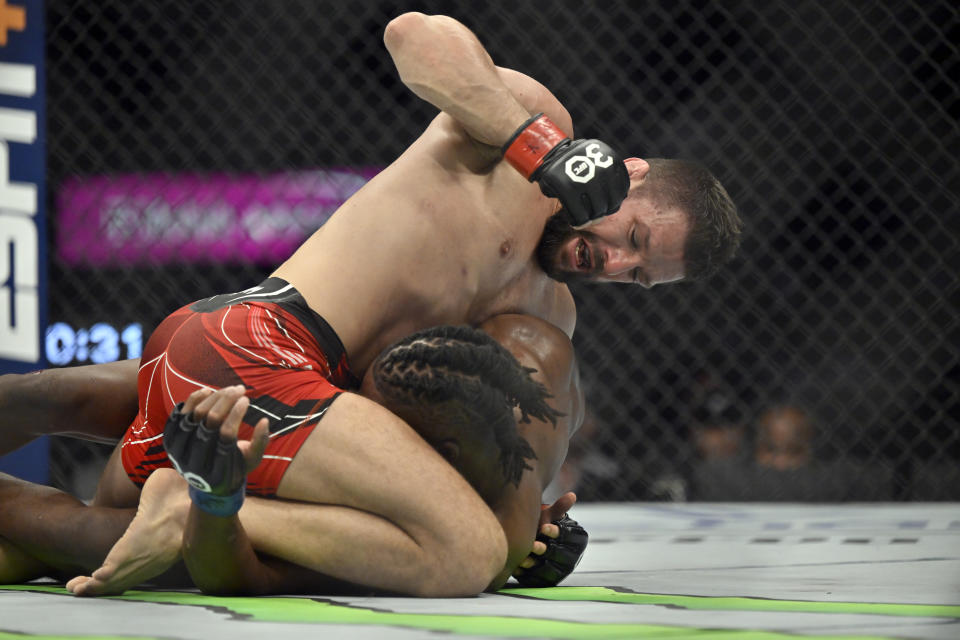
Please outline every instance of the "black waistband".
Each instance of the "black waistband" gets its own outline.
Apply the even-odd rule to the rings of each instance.
[[[218,310],[225,307],[246,302],[263,302],[276,304],[296,317],[300,322],[315,339],[326,358],[333,374],[344,378],[339,384],[348,388],[355,388],[359,386],[359,381],[349,368],[346,350],[337,334],[324,318],[310,308],[300,293],[289,283],[279,278],[270,277],[260,284],[240,292],[216,295],[193,303],[190,307],[193,311],[204,313]]]

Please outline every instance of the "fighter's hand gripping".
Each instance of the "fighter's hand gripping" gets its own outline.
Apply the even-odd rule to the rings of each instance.
[[[581,560],[586,548],[589,536],[585,530],[565,513],[565,509],[572,505],[575,497],[568,492],[550,507],[544,506],[542,513],[542,523],[534,545],[534,550],[513,574],[522,587],[554,587],[571,574]],[[543,518],[554,518],[559,508],[563,508],[562,516],[543,522]]]
[[[544,195],[559,199],[572,225],[577,226],[618,211],[629,190],[630,181],[625,163],[610,146],[600,140],[590,139],[571,139],[542,113],[531,118],[518,129],[502,148],[505,159],[530,181],[537,181]]]
[[[268,421],[262,418],[254,430],[252,441],[237,441],[237,433],[249,403],[242,386],[233,386],[216,391],[202,390],[192,393],[186,403],[178,404],[165,425],[163,441],[167,454],[175,469],[190,484],[190,497],[201,510],[216,516],[229,516],[235,514],[242,505],[247,472],[259,464],[268,441]]]

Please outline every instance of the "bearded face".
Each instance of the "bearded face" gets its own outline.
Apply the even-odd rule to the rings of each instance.
[[[592,223],[590,227],[577,229],[571,226],[562,209],[548,219],[536,250],[537,259],[540,266],[549,277],[564,283],[595,281],[603,279],[605,264],[605,256],[600,250],[604,243],[599,235],[591,230],[603,223]]]
[[[633,283],[646,288],[682,279],[685,274],[684,250],[690,227],[688,216],[677,207],[661,206],[653,199],[641,196],[628,198],[619,211],[578,228],[572,227],[561,210],[548,219],[536,251],[538,263],[551,278],[566,283],[584,281]]]
[[[536,250],[536,255],[539,265],[548,276],[561,282],[568,283],[587,280],[599,273],[602,267],[591,253],[589,246],[581,239],[589,232],[579,231],[570,225],[562,209],[548,219]]]

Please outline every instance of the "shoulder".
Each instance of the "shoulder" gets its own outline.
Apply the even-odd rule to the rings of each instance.
[[[532,315],[507,313],[492,317],[482,323],[479,327],[492,336],[507,348],[534,345],[551,350],[558,348],[563,349],[570,345],[570,339],[561,329],[547,321]]]
[[[518,314],[503,314],[490,318],[479,326],[513,354],[522,366],[536,369],[534,377],[546,386],[547,390],[553,397],[557,408],[564,413],[570,436],[578,430],[583,420],[584,400],[578,364],[572,342],[564,331],[544,320],[533,316]]]
[[[479,326],[512,353],[523,366],[537,369],[545,378],[552,392],[568,381],[575,364],[573,345],[566,333],[554,325],[534,316],[518,314],[502,314],[489,319]]]

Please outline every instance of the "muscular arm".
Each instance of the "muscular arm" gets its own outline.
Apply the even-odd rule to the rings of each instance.
[[[416,95],[438,107],[462,124],[475,140],[491,146],[501,146],[529,115],[500,78],[490,57],[474,34],[457,20],[444,16],[432,16],[411,12],[395,18],[386,27],[384,41],[402,80]]]
[[[432,16],[411,12],[395,18],[386,27],[384,41],[404,84],[418,96],[434,105],[457,121],[471,138],[479,143],[499,149],[532,113],[544,112],[571,136],[572,124],[569,115],[559,102],[543,85],[520,73],[497,67],[475,35],[461,23],[446,16]]]

